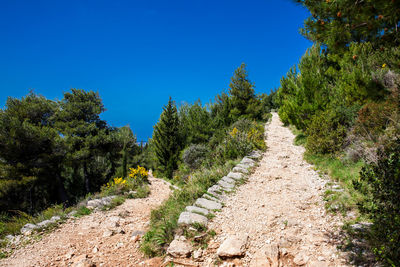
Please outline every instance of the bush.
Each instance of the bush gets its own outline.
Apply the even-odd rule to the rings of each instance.
[[[352,125],[357,107],[349,108],[340,108],[330,109],[316,114],[311,118],[311,123],[308,127],[306,133],[308,134],[306,147],[310,152],[325,154],[334,153],[340,150],[344,146],[348,128]]]
[[[182,159],[185,165],[192,169],[198,169],[205,158],[208,151],[207,147],[205,145],[199,144],[193,144],[184,150],[184,151],[182,155]]]
[[[369,216],[373,223],[371,230],[373,239],[371,240],[374,247],[374,252],[380,259],[393,266],[400,261],[400,252],[399,248],[400,240],[400,203],[399,199],[400,193],[400,139],[397,139],[397,145],[385,151],[386,157],[379,160],[377,164],[372,164],[364,168],[361,173],[359,181],[354,182],[354,187],[368,197],[359,203],[360,211]]]

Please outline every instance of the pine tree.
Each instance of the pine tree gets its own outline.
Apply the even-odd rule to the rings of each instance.
[[[242,63],[241,66],[236,69],[233,76],[231,80],[229,92],[231,99],[231,106],[232,108],[230,114],[233,120],[237,120],[240,117],[247,117],[254,118],[259,117],[260,114],[258,114],[257,107],[258,105],[254,90],[254,85],[248,78],[248,74],[245,63]]]
[[[180,138],[179,121],[177,109],[175,104],[171,97],[170,97],[167,105],[163,107],[163,111],[157,124],[154,126],[153,139],[154,148],[160,171],[168,178],[172,179],[173,172],[177,167],[178,156],[180,148]]]
[[[399,27],[400,17],[400,2],[392,0],[367,0],[363,1],[345,0],[293,0],[308,8],[312,16],[305,21],[305,27],[301,30],[302,34],[311,40],[323,43],[331,50],[340,50],[344,49],[352,42],[372,42],[377,48],[382,48],[390,46],[398,46],[400,43],[400,31]]]

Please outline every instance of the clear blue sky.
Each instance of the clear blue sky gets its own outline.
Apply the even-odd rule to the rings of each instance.
[[[140,141],[150,137],[164,105],[170,95],[178,103],[187,102],[191,103],[199,99],[204,103],[214,99],[215,95],[228,87],[233,72],[243,61],[248,65],[249,77],[255,84],[257,93],[269,92],[271,88],[279,87],[280,78],[296,63],[311,43],[301,36],[298,31],[309,12],[288,0],[241,1],[231,0],[184,0],[180,1],[126,0],[96,0],[40,1],[0,0],[0,106],[3,107],[8,96],[20,98],[28,93],[30,89],[50,99],[61,99],[63,93],[72,88],[99,91],[107,110],[102,117],[114,126],[130,125]]]

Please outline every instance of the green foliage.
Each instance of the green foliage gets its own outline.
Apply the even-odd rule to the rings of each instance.
[[[343,148],[349,126],[353,124],[356,110],[352,109],[338,107],[335,109],[329,109],[319,114],[314,115],[306,132],[308,137],[306,147],[311,152],[324,154],[335,153]]]
[[[78,218],[83,216],[91,214],[92,210],[89,209],[85,206],[81,206],[75,211],[77,211],[74,216]]]
[[[201,102],[197,101],[192,105],[186,104],[182,105],[179,109],[179,116],[181,137],[184,142],[184,146],[191,144],[196,144],[203,143],[207,142],[212,135],[213,131],[211,114],[207,110],[206,106],[202,106]]]
[[[179,157],[179,152],[181,147],[180,132],[180,126],[178,114],[177,109],[175,104],[170,97],[167,105],[163,107],[163,111],[158,122],[154,127],[153,138],[154,150],[158,161],[158,165],[159,169],[167,178],[171,179],[173,175],[173,171],[177,168],[177,164]]]
[[[187,148],[183,151],[182,158],[182,160],[186,166],[192,169],[196,169],[200,167],[207,154],[208,150],[206,146],[201,144],[192,144]]]
[[[144,237],[144,241],[141,245],[141,250],[147,255],[152,257],[160,254],[166,250],[166,244],[171,242],[178,227],[177,223],[180,213],[184,210],[186,206],[191,205],[195,200],[203,195],[211,185],[215,184],[219,179],[228,173],[230,169],[237,163],[230,161],[223,165],[217,166],[210,168],[203,168],[193,173],[190,180],[179,190],[175,190],[169,198],[158,208],[152,211],[151,216],[150,229]]]
[[[361,211],[369,216],[373,223],[371,230],[373,238],[372,241],[374,247],[374,251],[379,258],[389,264],[395,266],[396,263],[400,262],[400,254],[399,250],[400,238],[400,204],[399,200],[400,190],[400,139],[397,139],[395,146],[388,148],[384,154],[388,156],[383,157],[375,164],[371,164],[363,168],[359,181],[354,182],[355,188],[368,197],[359,203]]]
[[[241,66],[236,69],[229,85],[230,89],[229,90],[231,105],[230,116],[234,122],[241,117],[252,118],[256,119],[261,117],[261,107],[258,100],[255,95],[254,89],[254,85],[248,78],[248,73],[246,69],[246,65],[242,62]]]
[[[348,45],[353,42],[372,42],[376,48],[392,46],[398,46],[400,43],[398,36],[398,27],[400,19],[400,4],[396,1],[374,0],[362,1],[342,0],[338,1],[330,0],[323,1],[309,0],[296,0],[294,1],[300,3],[310,10],[311,15],[305,22],[305,26],[301,31],[304,36],[315,42],[320,42],[327,46],[331,51],[340,51],[345,50]]]

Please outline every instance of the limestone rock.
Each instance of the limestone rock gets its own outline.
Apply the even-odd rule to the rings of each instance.
[[[178,257],[176,258],[182,257],[186,257],[190,256],[191,252],[193,251],[193,247],[186,241],[185,237],[181,236],[176,236],[174,240],[172,241],[167,250],[167,253],[174,257]]]
[[[103,206],[102,205],[102,201],[99,199],[92,199],[94,200],[89,200],[87,203],[87,208],[89,209],[93,209],[99,207]]]
[[[50,221],[55,222],[59,221],[60,220],[62,219],[58,216],[54,216],[52,217],[51,217]]]
[[[204,216],[199,214],[188,212],[182,212],[179,217],[178,222],[178,224],[185,224],[190,225],[196,223],[198,223],[206,226],[208,222],[208,219]]]
[[[245,164],[250,166],[254,166],[255,165],[255,161],[247,157],[244,157],[240,163]]]
[[[235,166],[238,167],[248,170],[249,169],[250,169],[251,166],[241,163],[240,163]]]
[[[220,186],[226,189],[233,189],[235,185],[230,183],[228,183],[222,180],[221,179],[218,183]]]
[[[46,227],[54,222],[50,220],[46,220],[44,221],[43,221],[37,224],[38,227],[42,228]]]
[[[225,182],[227,183],[234,184],[235,184],[235,180],[226,176],[225,176],[220,180]]]
[[[37,225],[28,223],[29,224],[26,224],[22,227],[20,231],[21,231],[22,234],[27,235],[27,234],[32,232],[34,230],[38,228],[38,226]]]
[[[265,267],[278,267],[279,265],[279,249],[277,245],[275,244],[268,244],[263,247],[257,251],[257,252],[252,259],[250,266]]]
[[[208,189],[207,192],[215,196],[216,197],[220,196],[223,190],[220,186],[216,185],[214,185]]]
[[[243,174],[239,173],[231,172],[226,176],[228,177],[235,180],[239,180],[243,178]]]
[[[194,206],[187,206],[186,209],[186,211],[190,212],[194,213],[192,212],[200,213],[206,216],[209,214],[209,211],[206,209]]]
[[[197,249],[199,250],[194,251],[193,255],[193,259],[195,260],[199,260],[202,256],[203,252],[201,249]]]
[[[204,194],[203,193],[202,198],[206,198],[206,199],[214,201],[220,203],[221,203],[223,202],[219,199],[208,194]]]
[[[230,257],[243,256],[245,252],[248,239],[248,235],[247,234],[243,234],[241,235],[229,236],[222,244],[217,251],[217,255],[221,257]]]
[[[92,267],[96,266],[91,260],[87,258],[87,255],[81,255],[74,258],[72,266],[75,267]]]
[[[306,265],[310,258],[303,252],[299,252],[301,253],[297,254],[293,260],[294,263],[300,266],[305,265]]]
[[[209,200],[202,198],[200,198],[196,200],[195,204],[196,206],[210,210],[218,210],[222,208],[222,204],[214,201]]]
[[[249,172],[246,168],[244,168],[236,166],[236,167],[233,168],[232,171],[235,172],[246,174],[250,173]]]
[[[105,232],[104,230],[103,237],[112,237],[110,236],[114,235],[114,231],[110,230],[106,230]]]

